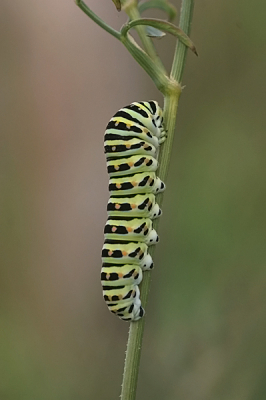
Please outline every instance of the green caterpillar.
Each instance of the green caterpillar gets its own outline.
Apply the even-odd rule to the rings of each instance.
[[[162,212],[156,202],[155,194],[165,190],[165,184],[155,175],[158,165],[156,158],[159,146],[165,141],[166,135],[163,125],[163,112],[156,101],[135,102],[121,109],[112,117],[107,126],[104,138],[104,146],[107,162],[107,171],[110,176],[109,185],[110,198],[107,207],[108,218],[104,231],[104,245],[102,251],[102,260],[101,281],[103,289],[103,296],[110,311],[125,321],[136,321],[144,315],[144,310],[141,305],[139,285],[142,280],[142,272],[153,268],[153,261],[148,252],[148,246],[158,243],[159,238],[152,226],[152,220],[160,216]]]

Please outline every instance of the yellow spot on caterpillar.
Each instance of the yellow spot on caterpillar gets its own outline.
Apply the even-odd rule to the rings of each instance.
[[[131,209],[135,209],[137,207],[136,204],[131,204]]]
[[[133,167],[134,165],[134,163],[132,162],[130,162],[128,163],[129,167]]]
[[[147,128],[143,128],[143,132],[147,134],[149,131]]]
[[[132,186],[137,186],[138,184],[138,183],[134,181],[130,183],[132,183]]]
[[[150,160],[146,158],[144,162],[146,165]]]
[[[126,251],[122,251],[122,255],[125,256],[127,256],[127,252]]]
[[[149,178],[148,181],[149,185],[152,181],[152,178]]]
[[[118,296],[121,301],[123,299],[123,295],[121,294]]]
[[[119,170],[119,165],[115,165],[114,168],[115,170]]]
[[[117,228],[118,227],[113,226],[112,229],[113,234],[115,231],[116,233]]]
[[[121,206],[120,204],[115,204],[115,209],[118,210],[122,207]]]
[[[133,276],[134,278],[138,276],[138,272],[135,270],[133,274]]]
[[[116,185],[117,189],[120,189],[121,188],[121,184],[117,183]]]
[[[127,232],[132,232],[134,230],[130,227],[125,228],[127,229]]]
[[[116,146],[113,146],[112,149],[112,151],[115,151],[116,150]]]
[[[115,124],[115,126],[118,126],[119,125],[119,121],[116,121]]]
[[[131,148],[131,145],[127,143],[125,146],[128,150],[129,149]]]
[[[123,273],[118,273],[119,280],[120,279],[122,279],[124,275]]]
[[[110,278],[110,274],[108,274],[110,273],[106,274],[106,279],[109,280]]]
[[[108,252],[108,256],[112,256],[113,252],[114,251],[110,250]]]
[[[127,123],[126,126],[127,129],[130,129],[132,125],[131,123]]]

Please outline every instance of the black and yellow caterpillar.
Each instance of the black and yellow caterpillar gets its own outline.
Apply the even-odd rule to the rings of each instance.
[[[135,102],[121,109],[112,117],[107,126],[104,138],[104,146],[107,162],[107,169],[110,176],[109,185],[110,197],[107,207],[108,218],[104,231],[104,245],[102,251],[102,260],[101,281],[103,289],[103,296],[110,311],[123,320],[130,321],[136,321],[144,315],[144,310],[141,305],[139,285],[142,280],[142,271],[153,269],[153,262],[151,257],[148,253],[148,246],[158,243],[159,238],[152,226],[152,220],[160,216],[161,212],[155,198],[157,193],[165,190],[165,184],[155,175],[158,165],[156,158],[160,144],[165,141],[166,135],[163,125],[163,112],[156,101]]]

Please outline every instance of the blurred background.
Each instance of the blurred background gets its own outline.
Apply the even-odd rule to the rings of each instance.
[[[52,400],[119,399],[128,325],[111,315],[103,301],[100,282],[101,253],[108,195],[106,166],[103,151],[103,134],[110,117],[121,107],[133,101],[154,99],[163,104],[162,96],[120,43],[98,27],[71,1],[5,1],[1,3],[0,25],[1,139],[1,191],[0,392],[0,400]],[[159,400],[261,400],[266,398],[266,181],[265,98],[266,94],[265,3],[261,1],[243,2],[197,0],[195,7],[192,35],[200,57],[189,54],[182,83],[186,86],[182,94],[178,114],[176,135],[160,227],[161,240],[156,250],[156,260],[148,306],[137,398]],[[89,4],[96,13],[118,30],[126,17],[117,12],[111,0],[100,1],[90,0]],[[175,43],[172,37],[156,42],[158,51],[169,69]]]

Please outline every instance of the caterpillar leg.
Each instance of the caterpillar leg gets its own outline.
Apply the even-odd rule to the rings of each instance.
[[[160,145],[165,142],[165,141],[167,137],[167,135],[164,136],[159,139],[159,143]]]
[[[143,317],[145,313],[145,312],[142,306],[141,307],[140,293],[138,285],[136,288],[136,293],[134,299],[132,303],[129,307],[126,307],[123,311],[119,310],[118,311],[116,315],[123,320],[128,321],[136,321]]]
[[[119,318],[125,321],[137,321],[142,318],[145,314],[145,311],[141,305],[134,313],[130,314],[128,314],[122,317],[117,314]]]

